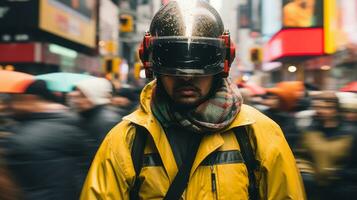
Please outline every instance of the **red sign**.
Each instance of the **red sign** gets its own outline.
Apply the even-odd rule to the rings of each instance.
[[[3,43],[5,44],[0,44],[0,62],[6,63],[13,62],[34,62],[35,60],[35,43],[14,43],[8,44],[10,43]]]
[[[293,28],[291,29],[284,29],[279,32],[265,45],[264,50],[264,61],[270,61],[279,60],[280,58],[292,56],[303,56],[324,55],[324,36],[322,28]]]

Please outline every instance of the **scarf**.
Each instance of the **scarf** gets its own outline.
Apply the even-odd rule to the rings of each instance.
[[[209,98],[197,106],[189,110],[180,110],[174,106],[170,102],[167,98],[169,98],[157,91],[157,84],[154,89],[152,95],[151,108],[153,113],[160,123],[165,127],[167,127],[173,124],[177,124],[187,130],[199,133],[211,133],[219,131],[227,127],[236,117],[240,110],[242,102],[242,98],[237,86],[228,79],[223,79],[223,83],[221,87],[217,89],[215,93]]]

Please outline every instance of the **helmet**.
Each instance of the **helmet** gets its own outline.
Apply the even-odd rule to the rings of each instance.
[[[147,77],[152,77],[152,72],[165,75],[186,76],[199,76],[214,75],[220,73],[227,77],[230,66],[235,56],[235,47],[233,42],[231,42],[229,32],[224,30],[224,25],[217,11],[207,3],[203,1],[194,1],[194,5],[190,0],[187,6],[184,1],[170,1],[157,12],[152,21],[150,27],[150,31],[145,34],[143,41],[139,50],[140,57],[144,65]]]

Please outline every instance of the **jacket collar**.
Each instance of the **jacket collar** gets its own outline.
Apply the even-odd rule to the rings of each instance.
[[[173,153],[171,149],[170,145],[162,127],[159,122],[154,116],[151,110],[150,103],[153,89],[156,84],[155,80],[145,86],[140,96],[140,108],[128,116],[124,117],[124,119],[144,127],[148,130],[152,137],[164,164],[164,167],[168,175],[170,182],[172,182],[178,170]],[[222,134],[236,127],[250,125],[255,122],[249,114],[247,110],[244,105],[243,104],[240,112],[230,126],[218,133],[207,135],[202,139],[198,152],[191,171],[191,176],[193,173],[204,159],[211,153],[223,145],[224,141],[221,135]]]

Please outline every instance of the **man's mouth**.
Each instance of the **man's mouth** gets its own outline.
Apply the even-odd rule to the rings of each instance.
[[[182,96],[191,96],[196,95],[198,91],[197,90],[195,87],[189,86],[183,86],[185,87],[180,87],[175,90],[175,92],[176,92]]]

